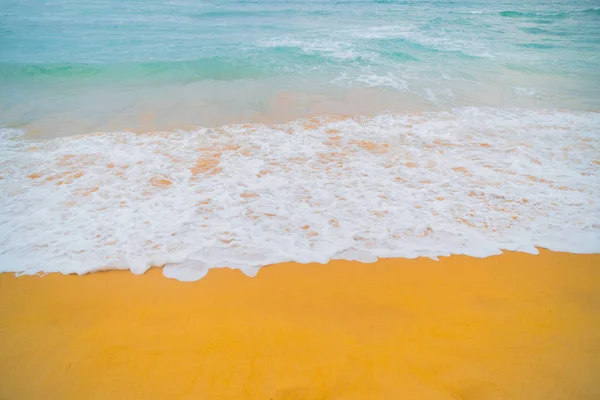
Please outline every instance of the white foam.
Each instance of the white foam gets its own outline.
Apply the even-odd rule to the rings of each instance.
[[[474,10],[472,11],[452,11],[455,13],[460,13],[467,14],[478,15],[483,13],[483,11],[479,10]]]
[[[311,37],[304,40],[288,38],[276,39],[261,42],[260,45],[264,47],[296,48],[306,55],[319,55],[339,60],[352,60],[362,58],[370,60],[375,60],[379,58],[377,54],[373,52],[365,50],[358,50],[354,43],[347,41],[333,40],[325,38],[321,39]]]
[[[452,111],[414,115],[381,115],[374,118],[326,118],[318,120],[298,120],[282,125],[236,125],[186,132],[143,134],[120,132],[87,135],[36,142],[14,139],[15,131],[1,130],[0,144],[0,270],[23,273],[54,272],[82,274],[103,269],[128,269],[141,274],[151,266],[165,266],[164,275],[182,280],[200,279],[213,267],[233,267],[253,276],[261,266],[284,261],[325,262],[335,257],[372,262],[377,257],[437,257],[456,253],[482,257],[499,253],[502,249],[535,252],[535,246],[576,253],[600,252],[600,138],[600,114],[509,109],[464,108]]]
[[[540,93],[534,89],[533,88],[525,87],[513,86],[512,89],[513,93],[517,96],[522,97],[535,98],[537,99],[542,97]]]
[[[478,37],[468,36],[461,32],[449,32],[443,28],[432,30],[424,30],[414,25],[388,25],[367,29],[353,30],[345,33],[359,39],[400,39],[437,50],[444,51],[461,52],[469,56],[493,59],[498,55],[490,53],[490,43],[483,37]]]
[[[365,68],[358,76],[350,76],[345,73],[340,74],[340,75],[332,80],[331,83],[341,86],[346,87],[358,86],[380,88],[392,88],[399,91],[408,91],[409,89],[407,81],[400,77],[395,73],[389,73],[381,74]]]

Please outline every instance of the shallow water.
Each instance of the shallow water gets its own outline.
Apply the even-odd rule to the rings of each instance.
[[[214,126],[242,122],[284,122],[298,117],[331,114],[375,114],[381,111],[436,110],[462,106],[483,106],[556,107],[583,110],[598,110],[600,78],[600,7],[596,1],[536,1],[520,2],[460,1],[239,1],[95,1],[53,0],[45,2],[27,1],[6,2],[0,17],[0,119],[5,127],[24,127],[33,135],[51,137],[97,131],[129,129],[146,130],[196,126]],[[357,104],[356,97],[366,99]]]
[[[83,273],[104,268],[129,268],[140,273],[152,265],[166,265],[165,274],[182,279],[197,279],[210,267],[233,266],[253,275],[261,265],[282,261],[326,261],[332,258],[431,257],[453,253],[486,256],[507,249],[535,252],[535,245],[570,252],[600,252],[600,72],[600,8],[595,1],[466,2],[436,1],[207,1],[53,1],[5,2],[0,15],[0,209],[0,260],[2,269],[21,272],[54,271]]]

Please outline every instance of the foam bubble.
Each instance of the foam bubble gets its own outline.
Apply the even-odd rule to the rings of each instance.
[[[539,92],[532,88],[524,87],[513,86],[512,89],[513,92],[516,96],[534,98],[541,98],[541,96]]]
[[[355,44],[351,42],[328,39],[319,39],[312,37],[304,40],[298,39],[276,39],[265,41],[260,43],[261,46],[269,48],[293,48],[297,49],[303,53],[309,55],[320,55],[329,58],[340,60],[349,60],[362,59],[374,60],[379,57],[373,52],[366,50],[358,50]]]
[[[344,73],[332,80],[331,83],[343,86],[351,87],[355,85],[373,88],[392,88],[401,91],[409,91],[408,83],[402,78],[398,76],[398,74],[389,72],[384,74],[379,74],[373,71],[367,70],[356,76],[349,76]]]
[[[0,270],[31,274],[41,272],[86,273],[104,269],[127,269],[141,274],[151,266],[164,266],[164,275],[182,280],[200,279],[212,267],[233,267],[253,276],[261,266],[285,261],[324,262],[334,258],[355,259],[367,262],[380,257],[437,257],[456,253],[480,257],[498,254],[502,249],[535,252],[535,246],[583,254],[600,251],[600,140],[600,113],[478,108],[464,108],[446,112],[382,115],[375,117],[302,119],[281,125],[245,124],[185,131],[146,133],[111,132],[41,141],[29,141],[17,139],[18,131],[0,131]]]
[[[462,34],[449,34],[446,30],[440,29],[429,29],[425,30],[414,25],[406,25],[404,26],[393,25],[389,26],[381,26],[372,28],[365,30],[351,30],[347,34],[360,39],[401,39],[428,48],[440,51],[459,52],[469,56],[476,57],[493,59],[497,56],[489,52],[490,48],[490,44],[482,37],[467,36]]]

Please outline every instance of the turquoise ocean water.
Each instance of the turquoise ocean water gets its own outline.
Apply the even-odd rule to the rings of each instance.
[[[3,1],[0,15],[0,119],[4,126],[24,127],[48,136],[127,128],[143,130],[195,125],[212,126],[236,122],[268,121],[283,122],[299,116],[329,114],[371,114],[386,110],[434,110],[462,106],[562,107],[581,110],[598,109],[600,91],[600,4],[596,1],[428,1],[299,1],[274,0],[173,1],[135,0],[121,1],[33,0]],[[69,127],[59,122],[70,118]]]
[[[574,252],[600,252],[600,3],[596,0],[454,1],[352,0],[342,1],[232,0],[210,1],[172,0],[0,0],[0,270],[23,272],[55,271],[83,273],[106,268],[127,268],[139,273],[154,265],[165,265],[165,275],[183,279],[198,279],[211,267],[231,266],[252,275],[263,265],[282,261],[323,262],[333,258],[373,260],[379,257],[434,257],[451,254],[490,255],[505,249],[535,252],[535,246]]]

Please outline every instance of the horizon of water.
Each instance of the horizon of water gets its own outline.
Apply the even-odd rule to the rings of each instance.
[[[372,261],[379,257],[436,257],[453,253],[484,257],[504,250],[535,251],[538,246],[560,251],[600,252],[600,5],[595,1],[357,1],[201,1],[29,0],[2,2],[0,13],[0,271],[85,273],[108,268],[130,269],[139,274],[151,266],[165,265],[164,274],[182,280],[199,279],[212,267],[235,267],[252,276],[262,266],[281,261],[324,262],[336,258]]]

